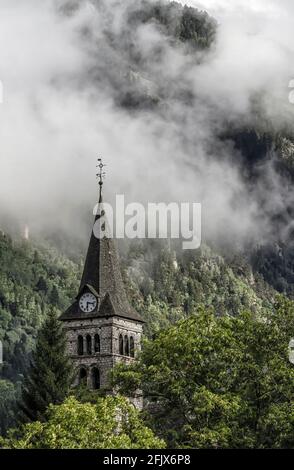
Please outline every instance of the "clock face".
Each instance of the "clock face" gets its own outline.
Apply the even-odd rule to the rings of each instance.
[[[81,297],[79,301],[79,305],[82,311],[86,313],[90,313],[95,310],[95,309],[97,305],[97,300],[95,296],[92,293],[88,292],[84,294]]]

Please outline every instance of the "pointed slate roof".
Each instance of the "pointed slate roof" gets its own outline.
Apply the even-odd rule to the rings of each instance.
[[[127,298],[121,274],[118,255],[114,241],[109,235],[108,225],[103,208],[102,196],[100,196],[98,207],[91,236],[78,295],[74,303],[61,315],[60,320],[69,320],[101,317],[118,316],[135,321],[144,322],[140,315],[131,307]],[[89,313],[85,313],[80,310],[78,300],[83,291],[89,289],[94,295],[98,296],[98,305],[96,311]]]

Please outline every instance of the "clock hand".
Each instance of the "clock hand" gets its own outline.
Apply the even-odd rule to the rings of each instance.
[[[95,305],[95,302],[87,302],[87,307],[88,309],[88,305]]]

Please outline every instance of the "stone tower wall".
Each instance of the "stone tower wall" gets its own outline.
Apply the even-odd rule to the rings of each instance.
[[[83,367],[87,372],[87,384],[89,388],[93,388],[93,383],[92,376],[94,367],[98,369],[100,374],[100,387],[110,391],[109,377],[109,373],[113,368],[115,364],[122,361],[128,363],[134,361],[134,358],[120,354],[119,341],[119,336],[133,337],[134,341],[135,357],[141,346],[142,323],[133,321],[119,317],[111,317],[109,318],[101,318],[77,320],[73,320],[64,322],[64,327],[66,331],[68,353],[71,358],[76,369],[76,379],[74,385],[79,384],[80,371]],[[94,353],[94,336],[99,333],[100,341],[100,352]],[[78,355],[78,337],[83,336],[83,355]],[[86,338],[88,334],[91,338],[92,354],[87,354],[87,345]]]

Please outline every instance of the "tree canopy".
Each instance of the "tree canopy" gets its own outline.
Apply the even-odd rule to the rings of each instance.
[[[164,441],[156,437],[152,431],[142,421],[138,410],[124,398],[119,396],[114,397],[110,396],[104,398],[98,398],[96,404],[90,403],[79,403],[74,397],[70,397],[61,405],[49,405],[46,422],[35,422],[24,425],[18,430],[10,431],[7,439],[0,439],[0,447],[4,448],[23,449],[109,449],[165,448]]]
[[[294,335],[294,307],[291,301],[280,299],[274,312],[269,312],[262,318],[257,319],[251,312],[242,313],[237,317],[224,316],[217,318],[212,310],[202,309],[197,313],[160,333],[155,340],[146,342],[139,362],[130,367],[119,365],[114,374],[114,380],[125,394],[142,386],[148,403],[146,413],[147,421],[157,434],[164,438],[170,447],[221,448],[290,448],[294,446],[294,367],[289,361],[288,352],[289,341]]]
[[[39,332],[35,351],[33,353],[31,366],[24,381],[22,389],[22,400],[20,404],[25,420],[30,420],[45,419],[46,410],[49,404],[53,404],[62,403],[69,391],[73,377],[73,367],[66,350],[66,336],[56,312],[52,309]]]

